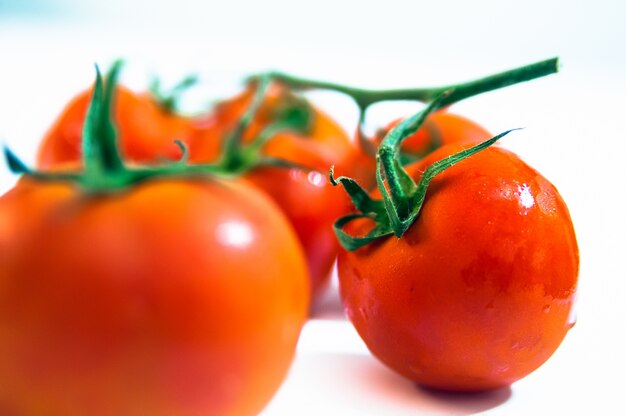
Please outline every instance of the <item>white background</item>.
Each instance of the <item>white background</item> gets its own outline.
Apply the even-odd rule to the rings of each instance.
[[[454,111],[474,119],[494,133],[514,127],[526,127],[504,139],[502,144],[517,152],[557,186],[568,203],[577,231],[581,255],[578,322],[555,355],[539,370],[510,388],[482,395],[446,395],[422,391],[380,365],[369,354],[343,315],[334,292],[330,292],[326,305],[304,329],[296,360],[288,379],[264,413],[268,415],[299,414],[546,414],[619,413],[626,408],[622,397],[626,345],[623,340],[626,287],[624,261],[626,225],[624,203],[625,177],[622,160],[626,146],[624,127],[626,87],[626,3],[618,1],[420,1],[389,0],[376,2],[318,0],[314,2],[267,0],[261,2],[123,1],[92,2],[73,0],[0,0],[0,140],[31,164],[38,141],[69,98],[89,85],[94,76],[93,63],[106,67],[117,56],[128,60],[122,81],[141,88],[153,73],[172,83],[189,72],[197,72],[203,81],[198,93],[187,102],[190,110],[207,101],[236,92],[244,75],[267,69],[278,69],[302,75],[368,87],[394,87],[450,84],[558,55],[564,65],[558,75],[476,97],[454,106]],[[353,131],[356,113],[349,99],[331,94],[317,94],[312,98],[338,117],[347,130]],[[370,125],[413,110],[414,105],[385,105],[371,111]],[[0,192],[6,191],[15,179],[4,166],[0,167]]]

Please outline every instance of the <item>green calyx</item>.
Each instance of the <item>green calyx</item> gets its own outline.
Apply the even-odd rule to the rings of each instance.
[[[422,111],[402,122],[386,136],[378,151],[376,171],[377,184],[383,199],[374,199],[353,179],[345,176],[334,178],[333,169],[330,170],[330,180],[333,185],[341,184],[352,199],[357,212],[338,218],[333,227],[340,244],[347,250],[352,251],[386,236],[394,235],[400,238],[416,220],[421,210],[429,184],[438,174],[490,146],[513,130],[509,130],[479,144],[435,162],[424,171],[418,183],[406,172],[400,162],[399,149],[401,141],[416,131],[426,118],[443,100],[443,95]],[[351,222],[365,217],[375,223],[367,235],[355,236],[344,231],[345,226]]]
[[[130,167],[125,164],[119,152],[117,141],[117,130],[112,118],[112,110],[119,72],[122,65],[121,61],[115,61],[104,80],[99,69],[96,65],[96,79],[90,103],[88,108],[82,133],[83,167],[81,171],[61,172],[46,172],[30,169],[17,158],[8,148],[4,149],[5,158],[10,168],[14,173],[27,175],[43,181],[65,181],[77,184],[87,193],[106,193],[122,190],[142,181],[155,177],[196,175],[200,173],[197,169],[189,167],[184,163],[175,163],[159,166],[144,166]],[[210,169],[203,169],[203,173]]]
[[[374,199],[353,179],[345,176],[334,178],[333,169],[330,170],[330,180],[333,185],[341,184],[353,201],[356,211],[337,220],[334,225],[334,230],[340,243],[345,249],[352,251],[383,237],[394,235],[399,238],[405,233],[418,217],[424,202],[429,184],[438,174],[490,146],[513,130],[506,131],[479,144],[438,161],[426,168],[417,184],[402,166],[406,163],[400,150],[402,141],[416,132],[424,122],[429,114],[443,107],[475,95],[553,73],[558,70],[558,58],[548,60],[453,86],[428,89],[373,91],[354,88],[278,75],[278,79],[295,88],[327,88],[346,93],[353,97],[361,109],[361,123],[363,118],[363,111],[374,102],[397,99],[413,99],[426,102],[428,104],[423,110],[401,122],[386,135],[376,152],[376,181],[383,199]],[[345,231],[346,226],[353,221],[365,218],[372,222],[372,228],[364,235],[352,235]]]
[[[17,174],[24,174],[43,181],[65,181],[77,184],[87,193],[108,193],[122,190],[149,179],[165,177],[196,177],[210,175],[229,177],[240,175],[259,166],[267,165],[285,167],[295,166],[289,162],[265,156],[262,152],[263,145],[279,132],[290,131],[305,133],[309,130],[312,123],[312,110],[305,101],[295,99],[275,109],[272,120],[259,134],[247,143],[243,143],[243,135],[262,103],[270,82],[270,76],[263,77],[259,80],[252,103],[231,132],[225,139],[221,157],[217,162],[208,164],[189,164],[186,145],[175,138],[171,139],[183,150],[181,160],[157,165],[127,165],[120,154],[117,141],[118,137],[112,114],[118,76],[122,65],[120,60],[112,65],[104,79],[96,65],[96,79],[82,134],[83,166],[82,171],[54,172],[47,172],[30,169],[8,148],[4,148],[5,159],[10,169]]]

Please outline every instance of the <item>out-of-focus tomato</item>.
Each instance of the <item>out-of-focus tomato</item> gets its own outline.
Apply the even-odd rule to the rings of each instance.
[[[268,139],[262,151],[264,155],[292,163],[297,167],[266,166],[254,168],[244,177],[266,192],[279,205],[294,227],[305,250],[314,294],[319,294],[329,280],[330,272],[336,256],[338,245],[332,230],[333,221],[349,209],[349,202],[342,191],[333,187],[328,181],[327,174],[330,167],[336,164],[336,170],[340,173],[349,171],[354,147],[347,135],[335,121],[321,111],[289,92],[286,88],[279,85],[271,85],[261,106],[244,134],[243,142],[248,143],[281,123],[294,124],[293,120],[286,122],[287,118],[300,118],[294,123],[306,125],[303,132],[290,128],[279,130]],[[218,158],[225,138],[250,106],[256,90],[252,85],[241,94],[217,105],[215,109],[205,120],[205,134],[196,138],[189,146],[190,163],[213,162]]]
[[[284,378],[293,356],[299,333],[308,313],[309,292],[305,261],[297,238],[281,213],[266,196],[249,185],[215,180],[154,180],[113,195],[86,196],[71,185],[22,179],[15,188],[0,198],[0,408],[6,415],[149,415],[256,414],[268,402]]]
[[[4,415],[36,416],[129,415],[256,415],[271,398],[283,380],[294,355],[299,333],[308,315],[310,296],[309,281],[304,254],[291,225],[273,202],[264,193],[244,181],[220,179],[181,163],[147,166],[126,165],[118,154],[110,112],[118,66],[112,67],[106,86],[98,75],[85,129],[86,156],[81,171],[62,171],[56,164],[53,173],[29,170],[6,150],[10,168],[28,175],[0,199],[0,397],[0,412]]]
[[[175,144],[175,139],[187,144],[195,133],[195,119],[172,112],[163,107],[151,93],[137,93],[123,86],[117,86],[114,114],[119,136],[121,154],[129,161],[147,163],[179,159],[182,154],[180,147]],[[80,161],[82,157],[82,135],[85,117],[92,93],[91,87],[72,99],[63,110],[40,144],[37,156],[37,166],[43,169],[49,169],[59,165],[59,163]]]
[[[373,354],[397,372],[423,385],[446,390],[477,391],[508,385],[532,372],[552,355],[572,325],[572,305],[577,285],[579,258],[575,234],[567,207],[554,186],[515,155],[499,147],[491,147],[439,173],[431,182],[417,219],[401,237],[388,236],[353,251],[340,250],[338,262],[341,295],[350,319]],[[442,147],[420,162],[407,166],[407,171],[417,182],[428,166],[467,147],[458,143]],[[363,235],[371,226],[371,222],[363,219],[345,225],[352,235]]]

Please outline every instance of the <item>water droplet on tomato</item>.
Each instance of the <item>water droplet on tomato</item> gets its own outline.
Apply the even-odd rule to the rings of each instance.
[[[549,305],[544,305],[542,310],[543,310],[544,313],[549,313],[551,309],[551,306]]]

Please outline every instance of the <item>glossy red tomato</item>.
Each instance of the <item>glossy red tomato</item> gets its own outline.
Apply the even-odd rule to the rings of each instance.
[[[21,416],[146,415],[256,415],[271,398],[285,376],[292,359],[299,333],[308,313],[309,293],[305,260],[294,231],[277,208],[264,194],[244,183],[217,180],[155,179],[115,193],[90,195],[69,184],[24,178],[0,200],[0,405],[0,414]]]
[[[269,195],[279,205],[294,227],[305,251],[314,294],[319,294],[329,281],[330,273],[339,246],[332,231],[333,221],[349,209],[349,202],[341,190],[332,186],[327,179],[329,167],[336,164],[339,174],[348,172],[354,148],[349,138],[336,122],[318,109],[302,103],[286,89],[278,85],[274,85],[269,89],[264,102],[244,136],[244,142],[250,142],[285,113],[293,110],[310,112],[310,127],[306,133],[299,133],[292,130],[280,132],[272,136],[263,149],[265,155],[290,162],[305,168],[263,167],[254,169],[244,176]],[[250,106],[255,89],[250,87],[240,95],[219,104],[213,113],[207,117],[205,134],[190,144],[190,162],[212,162],[218,157],[223,140]]]
[[[577,285],[579,258],[575,234],[567,207],[555,187],[542,176],[512,153],[499,147],[491,147],[457,164],[435,177],[431,183],[418,218],[401,238],[388,237],[351,252],[340,251],[338,262],[341,295],[350,319],[373,354],[390,367],[406,377],[423,385],[444,390],[471,391],[490,389],[508,385],[532,372],[551,356],[573,324],[572,305]],[[442,147],[420,162],[409,166],[406,171],[417,181],[425,168],[437,160],[460,151],[465,146],[457,144]],[[354,222],[350,232],[359,235],[371,224]]]
[[[117,86],[114,113],[118,131],[121,152],[126,160],[145,163],[167,160],[178,160],[183,153],[175,143],[176,139],[188,144],[195,133],[195,120],[166,110],[150,93],[136,93],[122,86]],[[52,127],[48,130],[39,147],[37,158],[38,167],[48,169],[58,165],[59,163],[80,161],[82,157],[82,133],[87,109],[92,93],[92,89],[88,89],[71,100],[63,110]]]

